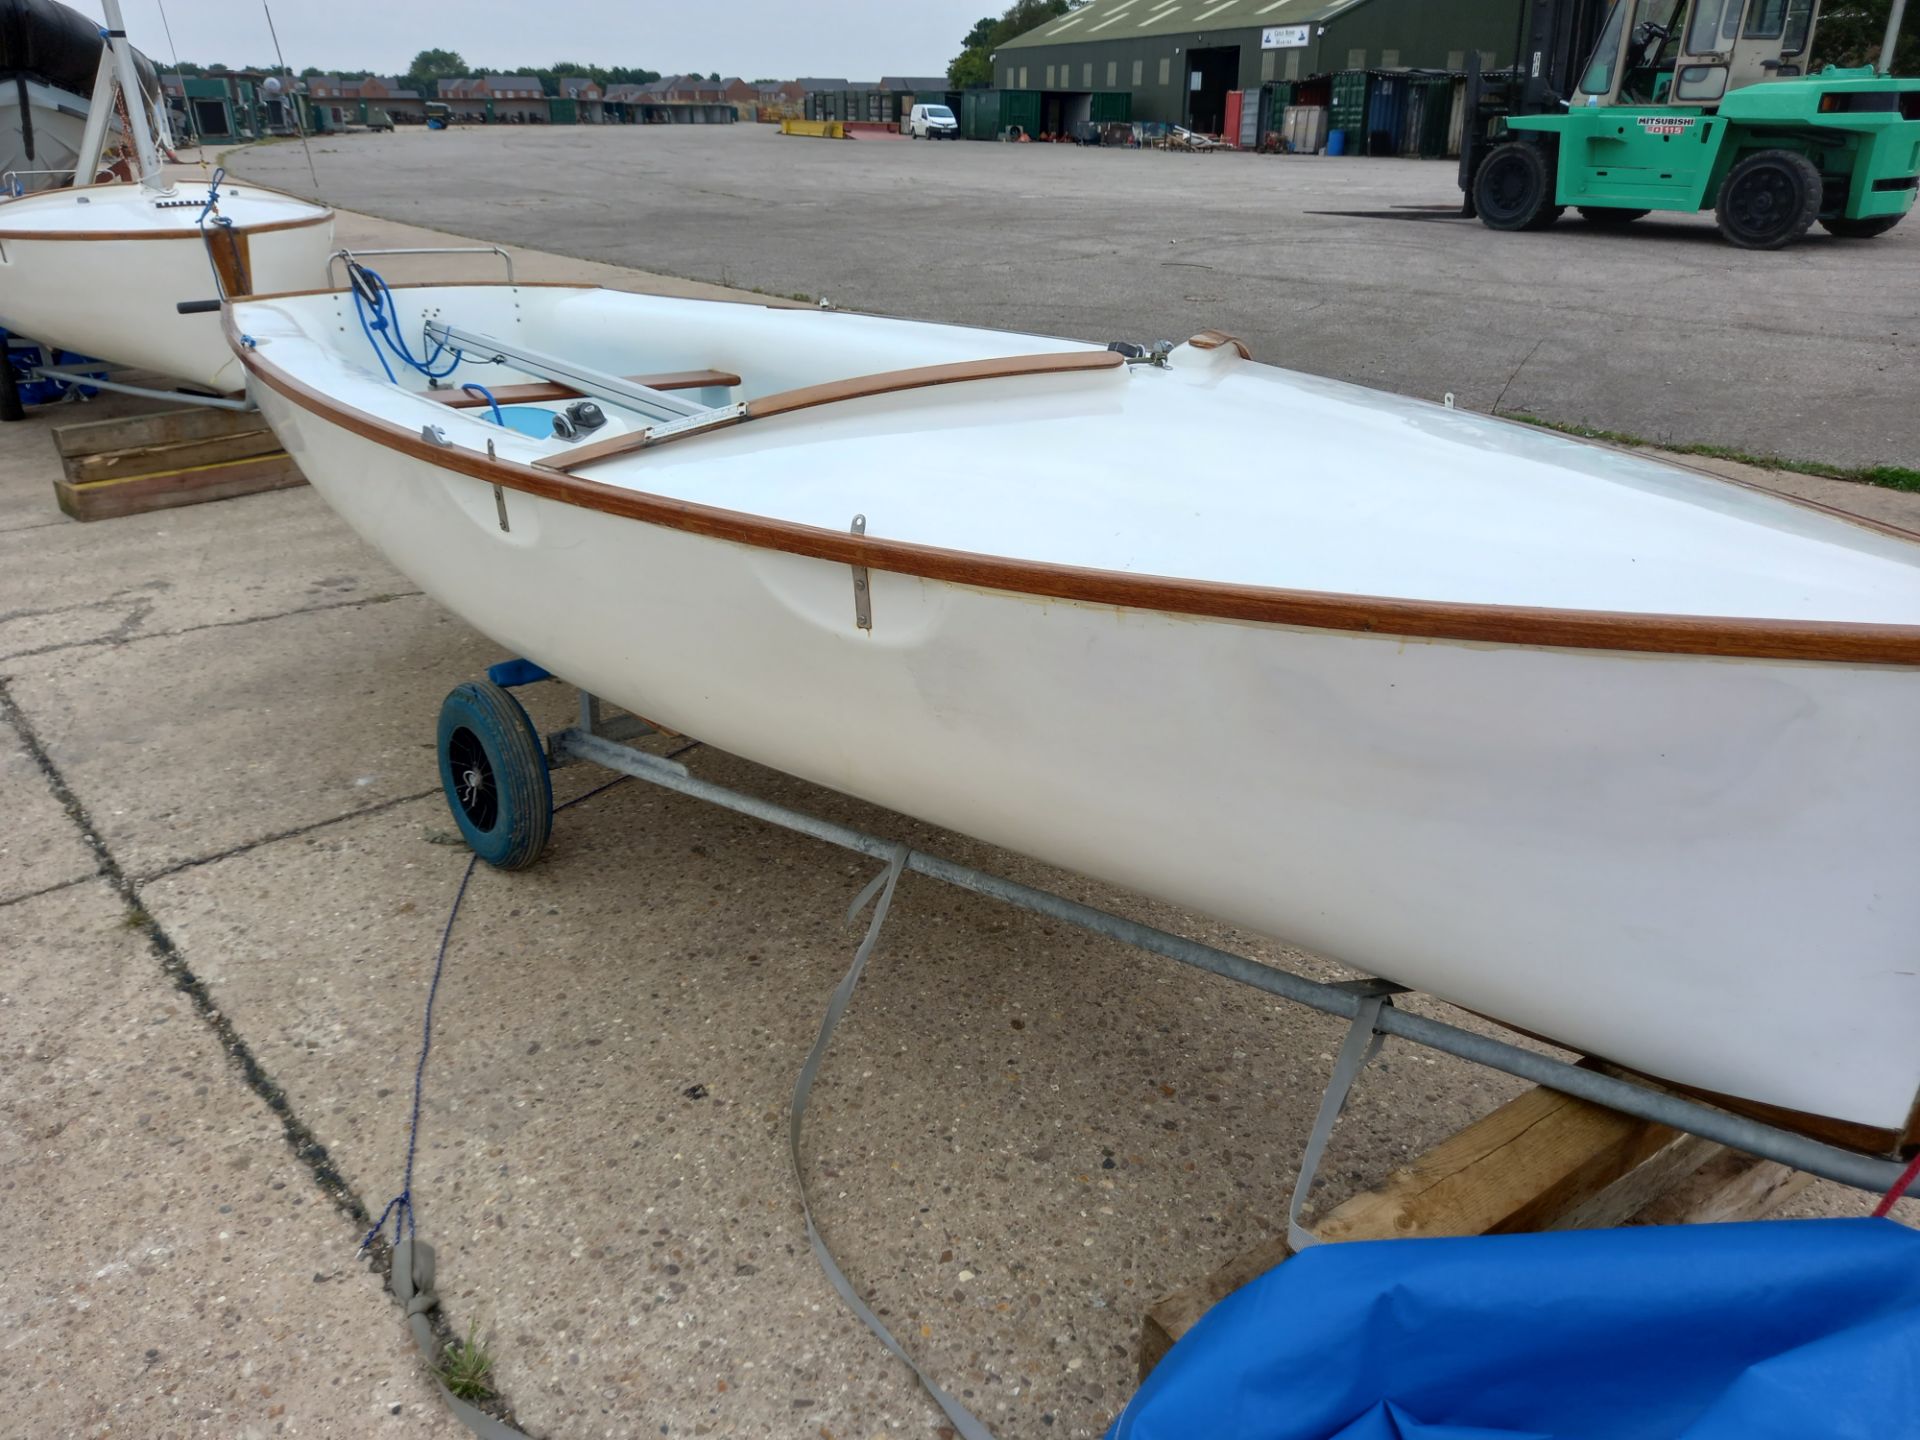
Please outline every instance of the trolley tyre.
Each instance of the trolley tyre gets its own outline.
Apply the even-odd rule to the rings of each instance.
[[[443,701],[437,725],[437,749],[443,790],[456,826],[474,854],[496,868],[519,871],[537,862],[550,836],[553,807],[550,777],[541,742],[526,712],[508,691],[486,680],[459,684]]]

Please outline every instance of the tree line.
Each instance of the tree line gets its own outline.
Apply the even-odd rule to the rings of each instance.
[[[543,66],[507,67],[489,72],[534,75],[547,96],[559,96],[561,80],[587,78],[601,86],[650,83],[663,77],[659,71],[643,67],[609,66],[562,61]],[[401,85],[429,97],[435,95],[438,81],[481,73],[486,67],[473,67],[456,51],[429,48],[416,55],[406,71],[398,77]],[[175,68],[179,74],[198,77],[238,71],[277,72],[277,65],[235,66],[181,62]],[[302,79],[331,74],[343,80],[364,80],[382,72],[362,69],[325,70],[311,66],[299,72]],[[706,77],[716,83],[721,78],[717,70]]]

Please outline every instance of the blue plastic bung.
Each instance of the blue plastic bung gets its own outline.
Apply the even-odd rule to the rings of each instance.
[[[1651,1227],[1470,1238],[1338,1243],[1308,1249],[1238,1291],[1211,1310],[1155,1369],[1108,1433],[1116,1440],[1624,1440],[1876,1440],[1920,1434],[1920,1234],[1884,1218]]]
[[[1331,157],[1344,155],[1346,146],[1346,131],[1336,129],[1329,132],[1326,145],[1326,154]]]

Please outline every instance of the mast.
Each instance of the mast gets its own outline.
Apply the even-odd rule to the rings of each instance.
[[[76,184],[90,184],[98,173],[113,107],[113,95],[116,84],[125,102],[126,114],[134,142],[141,184],[152,191],[172,188],[163,175],[131,46],[127,41],[119,0],[102,0],[107,23],[102,32],[103,49],[76,168]]]

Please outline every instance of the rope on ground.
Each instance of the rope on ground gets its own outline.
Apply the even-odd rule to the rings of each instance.
[[[789,1111],[789,1153],[812,1253],[841,1299],[895,1357],[906,1364],[963,1440],[993,1440],[989,1431],[965,1406],[941,1388],[905,1349],[857,1293],[818,1231],[809,1200],[801,1158],[802,1125],[813,1085],[834,1033],[876,945],[889,913],[899,879],[912,853],[905,844],[896,844],[890,852],[887,867],[859,893],[846,915],[849,924],[878,896],[871,921],[850,966],[829,1000],[816,1040],[797,1077]]]

